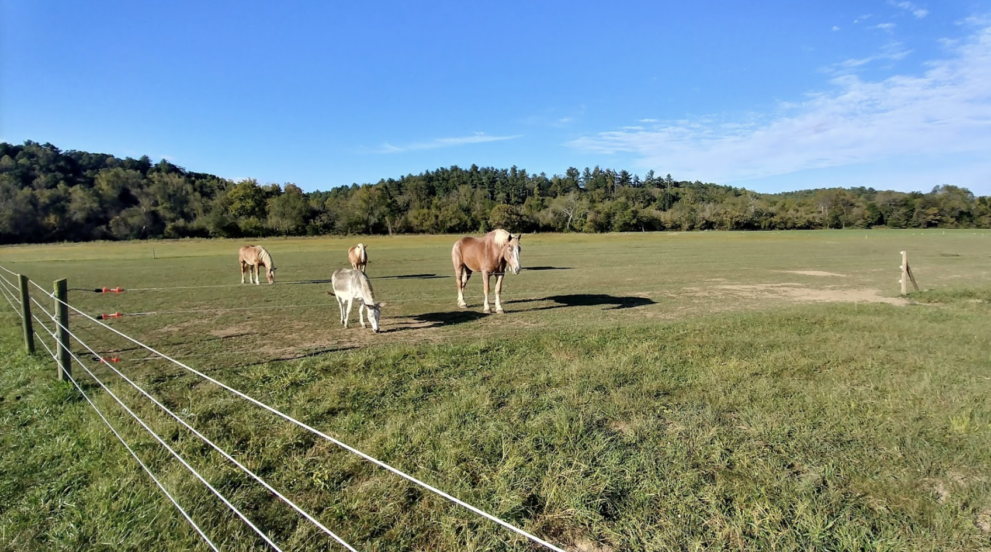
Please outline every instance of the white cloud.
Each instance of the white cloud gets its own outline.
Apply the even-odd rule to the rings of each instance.
[[[835,26],[832,27],[832,31],[839,31],[841,27],[833,25]]]
[[[641,119],[637,122],[644,123],[656,123],[661,122],[657,119],[649,118],[644,118],[646,119]]]
[[[604,154],[632,153],[643,168],[661,168],[682,178],[700,178],[724,183],[786,174],[812,169],[848,166],[897,159],[972,157],[983,155],[991,141],[991,27],[985,27],[953,47],[949,58],[928,62],[923,73],[916,75],[897,75],[872,83],[854,75],[841,75],[831,78],[832,90],[809,94],[804,101],[782,105],[777,113],[733,124],[712,120],[671,121],[655,125],[648,131],[610,131],[580,138],[567,144],[582,151]]]
[[[861,22],[861,21],[865,21],[871,18],[873,14],[866,14],[860,16],[853,21],[854,24],[857,24]]]
[[[412,143],[407,145],[397,146],[387,143],[383,144],[381,148],[373,151],[373,153],[401,153],[405,152],[435,149],[459,146],[467,144],[473,144],[516,139],[523,135],[501,136],[490,136],[483,133],[475,133],[474,135],[462,137],[448,138],[440,138],[425,142]]]
[[[911,53],[911,50],[906,49],[902,43],[895,41],[891,41],[883,46],[880,51],[874,55],[864,58],[852,58],[825,68],[826,73],[832,73],[837,75],[849,73],[850,71],[875,61],[897,61],[902,59]]]
[[[875,26],[874,28],[887,32],[891,33],[896,26],[896,24],[892,23],[883,23]]]
[[[921,8],[910,2],[906,1],[896,2],[892,0],[889,0],[889,4],[904,10],[911,12],[916,19],[920,19],[925,18],[929,12],[926,8]]]

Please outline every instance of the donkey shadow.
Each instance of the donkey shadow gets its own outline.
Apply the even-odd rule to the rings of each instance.
[[[542,298],[506,301],[506,303],[525,303],[551,301],[558,303],[554,305],[525,309],[515,312],[525,312],[547,310],[572,307],[599,306],[607,306],[602,310],[616,310],[633,308],[655,304],[654,300],[644,297],[630,296],[613,296],[605,294],[572,294],[570,295],[560,295]]]
[[[533,266],[531,267],[523,267],[521,271],[542,271],[563,270],[570,270],[572,267],[565,267],[543,266]]]

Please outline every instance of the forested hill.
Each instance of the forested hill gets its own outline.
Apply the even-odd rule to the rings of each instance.
[[[17,243],[119,239],[293,235],[411,233],[478,233],[498,226],[515,231],[601,231],[793,229],[895,227],[991,227],[991,199],[952,185],[935,186],[929,193],[880,191],[869,188],[833,188],[767,195],[710,183],[678,181],[649,171],[643,177],[623,170],[568,168],[563,175],[530,174],[524,169],[467,168],[451,167],[367,184],[306,193],[293,184],[259,184],[254,180],[233,181],[208,174],[191,172],[163,160],[153,165],[148,157],[119,159],[111,155],[59,150],[56,146],[28,141],[21,145],[0,143],[0,243]]]

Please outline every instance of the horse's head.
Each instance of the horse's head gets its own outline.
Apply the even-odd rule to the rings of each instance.
[[[521,233],[517,236],[510,236],[510,240],[504,245],[503,252],[503,258],[507,263],[507,268],[514,274],[518,275],[521,269],[520,256],[521,249],[520,242],[522,235]]]
[[[270,285],[275,283],[275,272],[277,269],[273,267],[267,269],[267,279]]]
[[[384,302],[381,302],[370,305],[366,305],[368,314],[369,321],[372,327],[374,333],[379,333],[380,310],[382,306],[386,306]]]

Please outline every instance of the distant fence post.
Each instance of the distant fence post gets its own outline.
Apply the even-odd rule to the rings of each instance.
[[[35,348],[31,310],[28,286],[28,278],[24,275],[18,275],[19,285],[20,290],[21,310],[25,343],[26,348],[29,354],[35,354]]]
[[[62,381],[67,381],[71,374],[71,368],[69,352],[69,338],[68,331],[69,315],[67,289],[67,279],[61,279],[54,282],[56,318],[57,318],[57,344],[58,378]]]
[[[902,271],[900,283],[901,283],[901,294],[905,296],[908,292],[908,283],[910,281],[915,291],[919,291],[919,288],[913,274],[912,273],[907,260],[907,251],[901,251],[902,258],[901,271]]]

